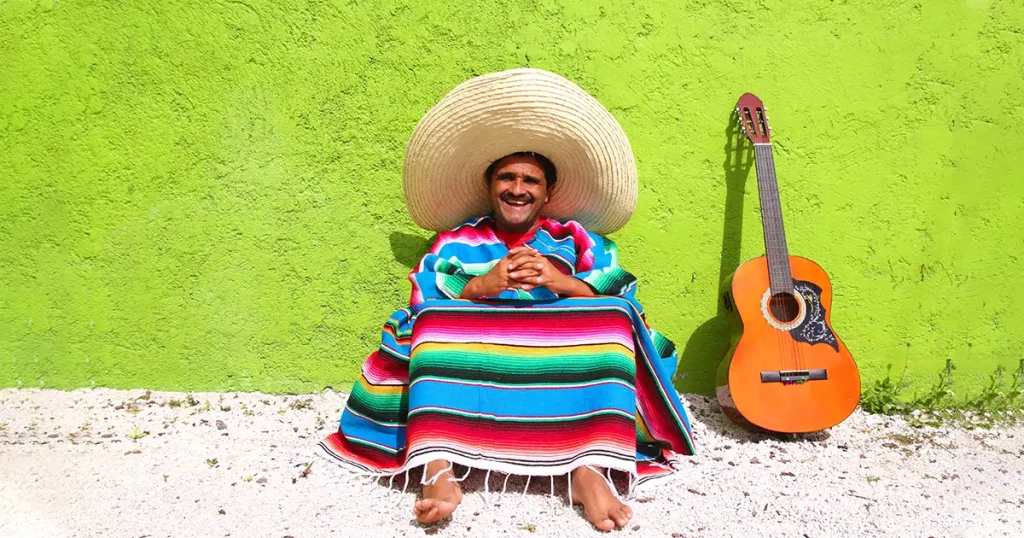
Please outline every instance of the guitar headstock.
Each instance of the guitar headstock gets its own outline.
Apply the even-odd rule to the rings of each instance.
[[[771,129],[765,107],[760,99],[750,92],[742,94],[737,103],[736,111],[738,124],[752,143],[770,143]]]

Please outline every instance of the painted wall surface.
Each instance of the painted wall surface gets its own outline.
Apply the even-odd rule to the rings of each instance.
[[[742,91],[754,91],[768,104],[774,129],[776,161],[791,252],[814,259],[830,272],[835,286],[834,325],[858,360],[866,382],[879,379],[891,362],[921,388],[930,383],[948,356],[956,359],[958,384],[977,387],[1000,364],[1012,370],[1024,352],[1024,105],[1024,3],[992,0],[881,1],[775,0],[759,1],[510,1],[475,4],[445,1],[217,0],[211,1],[0,0],[0,386],[306,391],[351,384],[387,316],[408,299],[407,274],[432,235],[413,226],[400,194],[403,147],[419,117],[451,88],[473,75],[521,66],[543,67],[567,76],[595,95],[621,122],[634,145],[641,181],[639,204],[631,224],[616,234],[623,264],[641,279],[640,295],[652,324],[676,341],[682,356],[680,389],[708,393],[728,336],[715,299],[720,280],[742,261],[763,253],[756,188],[748,153],[737,151],[729,130],[733,105]]]

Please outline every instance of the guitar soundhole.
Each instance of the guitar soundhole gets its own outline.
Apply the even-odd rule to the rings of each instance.
[[[769,300],[769,311],[774,319],[782,323],[789,323],[797,319],[800,313],[800,305],[794,296],[789,293],[778,293],[771,296]]]

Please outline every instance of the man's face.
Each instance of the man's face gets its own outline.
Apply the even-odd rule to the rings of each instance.
[[[543,169],[538,161],[532,156],[508,156],[499,161],[493,176],[489,180],[489,187],[491,203],[499,229],[513,233],[527,232],[537,221],[544,206],[548,200],[547,183]]]

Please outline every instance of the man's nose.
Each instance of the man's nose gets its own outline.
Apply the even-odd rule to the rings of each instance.
[[[513,183],[510,189],[513,195],[519,196],[523,195],[527,193],[526,185],[522,178],[517,178]]]

